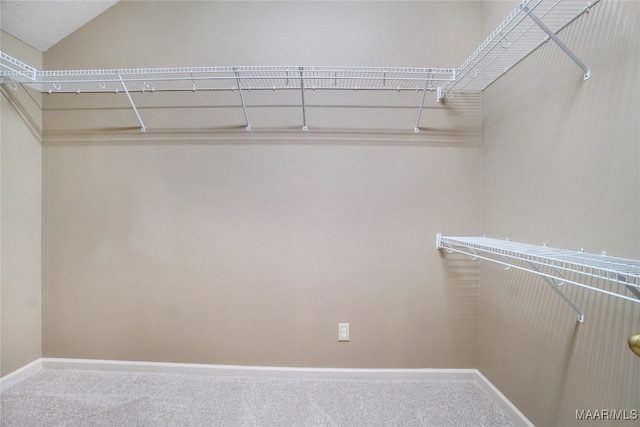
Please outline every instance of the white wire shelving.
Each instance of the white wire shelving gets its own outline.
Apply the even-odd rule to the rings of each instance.
[[[274,66],[141,68],[133,69],[38,70],[0,51],[0,83],[14,89],[20,84],[47,94],[70,93],[125,93],[144,133],[146,127],[130,93],[206,91],[238,91],[247,131],[251,129],[244,93],[251,90],[270,91],[299,91],[303,118],[303,130],[307,130],[305,92],[309,90],[356,91],[415,91],[421,94],[414,131],[418,133],[426,92],[436,92],[438,101],[451,97],[454,92],[479,92],[547,40],[552,38],[583,70],[585,80],[591,72],[562,42],[555,34],[591,8],[598,0],[523,0],[517,7],[459,68],[361,67],[339,66]]]
[[[47,93],[91,93],[123,91],[122,80],[126,83],[129,92],[269,90],[375,90],[408,91],[436,90],[436,84],[454,80],[455,68],[351,67],[245,66],[243,67],[197,67],[85,70],[35,71],[35,78],[32,71],[29,74],[21,69],[4,73],[6,77]]]
[[[301,104],[303,111],[303,129],[307,130],[306,121],[304,92],[308,90],[357,91],[407,91],[422,92],[415,132],[419,132],[419,123],[426,92],[435,92],[440,85],[455,79],[456,70],[451,68],[369,67],[325,66],[288,66],[194,67],[119,69],[70,70],[39,71],[3,53],[0,57],[0,66],[5,69],[0,74],[4,82],[13,85],[18,83],[48,94],[63,93],[126,93],[144,132],[145,127],[130,94],[134,92],[140,93],[202,91],[237,91],[247,124],[246,129],[251,130],[243,91],[299,91],[301,95]]]
[[[533,273],[541,277],[578,315],[578,319],[581,323],[584,319],[583,312],[560,291],[561,287],[566,284],[578,286],[589,290],[636,303],[640,303],[640,260],[607,256],[605,252],[600,254],[587,253],[582,250],[567,250],[490,238],[484,237],[451,237],[438,234],[436,240],[436,248],[451,253],[462,253],[474,259],[481,259],[502,265],[506,269],[512,268]]]
[[[475,92],[482,91],[541,45],[551,39],[582,69],[584,80],[590,78],[590,69],[556,36],[559,32],[593,7],[600,0],[523,0],[472,54],[457,69],[456,80],[445,83],[438,91],[438,101],[456,92]]]

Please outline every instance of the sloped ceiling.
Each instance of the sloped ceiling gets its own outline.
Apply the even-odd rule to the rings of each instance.
[[[46,1],[34,0],[0,0],[0,28],[38,50],[44,52],[64,38],[118,2],[118,0],[50,0]]]

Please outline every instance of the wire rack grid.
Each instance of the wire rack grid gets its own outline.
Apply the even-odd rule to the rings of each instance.
[[[223,67],[193,67],[91,70],[66,70],[36,71],[35,79],[11,69],[2,73],[6,77],[46,93],[93,93],[122,91],[125,83],[129,92],[190,91],[278,90],[385,90],[410,91],[435,90],[436,86],[455,79],[455,69],[451,68],[364,67],[342,67],[322,66],[312,67],[290,66],[252,66],[238,67],[227,66]]]
[[[587,253],[581,250],[575,251],[489,238],[483,237],[449,237],[438,235],[436,248],[465,254],[475,258],[479,258],[527,271],[552,279],[556,285],[569,283],[611,296],[634,302],[640,304],[640,260],[608,256],[604,253],[600,254]],[[602,286],[597,286],[601,281],[620,285],[613,290],[606,289]]]
[[[591,7],[600,0],[523,0],[518,6],[464,62],[457,70],[457,77],[455,81],[445,82],[441,89],[440,99],[454,92],[473,92],[482,91],[550,38],[548,34],[532,19],[530,15],[536,15],[554,34],[559,32],[583,14],[589,12]]]

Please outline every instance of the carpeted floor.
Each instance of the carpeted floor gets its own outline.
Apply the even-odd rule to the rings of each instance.
[[[3,392],[1,397],[0,422],[1,427],[96,426],[120,427],[199,426],[430,426],[438,427],[459,426],[518,426],[477,382],[461,380],[379,380],[345,379],[340,380],[254,377],[239,377],[61,370],[43,369],[35,375]]]

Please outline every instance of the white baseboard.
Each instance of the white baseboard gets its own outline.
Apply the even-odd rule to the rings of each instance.
[[[16,370],[5,376],[0,378],[0,392],[6,391],[12,386],[30,377],[42,369],[42,359],[38,359]]]
[[[25,379],[43,369],[68,369],[119,372],[133,372],[201,375],[300,378],[354,379],[370,379],[441,380],[449,380],[454,379],[475,381],[500,404],[503,409],[515,420],[519,420],[522,426],[532,427],[533,425],[489,380],[476,369],[367,369],[283,367],[197,364],[183,363],[149,362],[82,359],[41,358],[0,379],[3,390]]]
[[[476,370],[478,383],[483,387],[485,391],[491,395],[501,406],[503,410],[510,414],[512,418],[520,420],[523,424],[523,426],[531,427],[535,427],[521,411],[496,387],[478,370]]]
[[[384,369],[328,368],[285,367],[200,364],[153,362],[121,361],[107,360],[42,358],[42,369],[71,369],[128,372],[136,372],[211,375],[238,376],[312,378],[378,379],[460,379],[473,380],[477,379],[477,370],[473,369]]]

